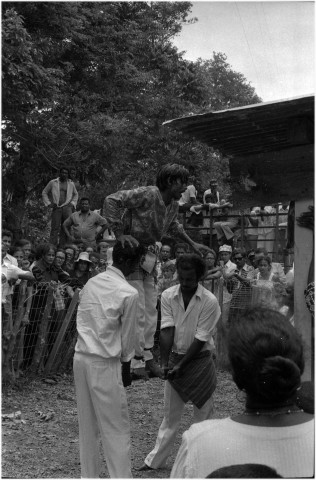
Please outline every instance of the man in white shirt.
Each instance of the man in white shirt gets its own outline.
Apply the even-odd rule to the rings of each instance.
[[[42,196],[45,206],[52,209],[51,224],[50,243],[57,245],[57,244],[64,245],[66,242],[66,236],[61,224],[71,215],[77,204],[78,198],[78,193],[74,184],[69,178],[69,167],[61,167],[59,177],[50,181],[42,191]]]
[[[210,204],[219,204],[220,200],[220,196],[219,194],[217,181],[215,179],[211,179],[209,185],[209,189],[206,190],[203,195],[203,204],[207,203]]]
[[[6,364],[6,355],[13,332],[12,307],[12,300],[13,286],[18,279],[27,280],[34,280],[32,273],[28,271],[24,271],[18,267],[16,259],[8,253],[12,243],[12,233],[8,230],[2,230],[1,240],[2,244],[1,254],[2,258],[1,274],[2,276],[2,334],[2,365]],[[5,376],[5,372],[3,372],[3,379]]]
[[[130,362],[134,355],[135,336],[138,301],[138,291],[126,281],[125,277],[134,271],[140,258],[141,251],[140,247],[123,246],[118,242],[113,249],[113,265],[108,267],[106,271],[90,279],[81,292],[77,316],[78,341],[75,348],[74,365],[74,376],[78,410],[81,474],[82,478],[98,478],[100,473],[99,445],[98,438],[100,432],[107,467],[111,478],[131,478],[130,439],[130,428],[126,394],[123,386],[131,385]]]
[[[150,470],[164,467],[173,446],[177,433],[185,403],[190,400],[194,406],[194,421],[198,422],[210,418],[213,413],[213,402],[212,397],[216,384],[216,374],[214,365],[211,355],[211,343],[212,335],[220,315],[220,308],[215,296],[198,283],[205,274],[205,262],[198,256],[194,254],[186,254],[177,259],[177,268],[180,285],[173,286],[163,292],[161,299],[161,309],[162,313],[160,341],[161,357],[161,377],[166,380],[164,398],[164,417],[158,433],[155,447],[147,456],[144,463],[138,470]]]
[[[185,191],[181,194],[181,198],[179,200],[179,211],[180,213],[189,210],[192,205],[199,204],[199,203],[197,199],[197,191],[193,183],[194,183],[195,178],[194,176],[190,176],[188,180],[189,185],[187,187]]]

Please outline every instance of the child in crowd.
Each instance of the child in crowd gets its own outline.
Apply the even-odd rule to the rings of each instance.
[[[109,246],[109,244],[103,240],[99,242],[97,246],[97,252],[102,256],[104,256],[104,258],[107,258],[107,253]]]
[[[169,260],[162,265],[161,270],[161,276],[159,280],[158,281],[158,295],[160,296],[163,291],[172,286],[177,284],[178,282],[174,279],[174,275],[176,271],[176,266],[174,262],[170,260]]]

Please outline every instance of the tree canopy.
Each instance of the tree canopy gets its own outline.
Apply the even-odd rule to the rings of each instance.
[[[175,162],[187,165],[206,182],[210,176],[222,177],[228,165],[218,154],[208,147],[161,125],[165,120],[189,114],[256,103],[261,100],[242,74],[232,71],[224,53],[214,53],[209,60],[186,61],[172,42],[184,24],[196,21],[190,17],[192,3],[188,2],[2,2],[2,85],[3,207],[4,219],[11,222],[10,226],[17,234],[40,235],[41,223],[47,221],[40,197],[42,189],[50,179],[56,177],[59,166],[66,164],[75,168],[82,188],[94,198],[94,208],[99,208],[104,196],[118,189],[153,182],[158,167],[163,163]]]

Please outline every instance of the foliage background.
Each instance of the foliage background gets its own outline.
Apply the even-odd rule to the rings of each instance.
[[[232,70],[223,52],[213,52],[207,60],[187,61],[172,43],[173,37],[180,32],[183,25],[198,21],[190,16],[192,3],[188,2],[2,2],[2,166],[3,224],[14,232],[15,237],[27,236],[36,242],[47,237],[49,216],[41,201],[41,191],[49,180],[57,176],[60,166],[66,164],[76,169],[76,180],[80,194],[87,194],[92,198],[92,208],[100,208],[105,196],[118,189],[153,183],[158,168],[165,163],[174,162],[186,165],[197,178],[197,189],[203,192],[212,176],[218,178],[222,193],[228,193],[228,160],[207,146],[161,125],[166,120],[182,116],[257,103],[261,101],[243,75]]]

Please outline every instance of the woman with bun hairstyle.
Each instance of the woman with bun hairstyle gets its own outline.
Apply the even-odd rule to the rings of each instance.
[[[171,478],[205,478],[210,472],[226,466],[251,463],[266,465],[276,470],[282,477],[306,478],[314,476],[314,417],[297,406],[295,402],[301,385],[301,376],[304,369],[303,348],[302,341],[297,331],[279,312],[266,308],[256,307],[238,318],[230,328],[228,336],[228,350],[233,378],[238,388],[244,395],[244,412],[226,419],[208,420],[195,424],[184,433],[181,446],[171,473]]]

